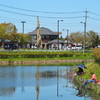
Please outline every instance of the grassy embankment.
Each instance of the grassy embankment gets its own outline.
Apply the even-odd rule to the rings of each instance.
[[[73,65],[80,63],[81,61],[85,61],[84,62],[89,59],[93,59],[92,60],[95,58],[92,56],[92,52],[88,52],[83,54],[82,50],[81,52],[79,51],[75,52],[77,51],[7,51],[7,52],[0,52],[0,61],[7,61],[12,62],[16,61],[20,62],[19,61],[23,62],[28,61],[26,62],[31,61],[31,62],[34,61],[43,61],[47,62],[47,61],[51,61],[49,64],[49,62],[45,65]],[[39,65],[44,65],[43,63],[40,64],[39,62]],[[34,65],[37,65],[37,63],[35,64],[34,62]],[[8,55],[4,56],[6,54],[5,53]],[[35,55],[35,56],[33,55],[34,53]],[[22,56],[23,54],[24,56],[24,57]],[[4,53],[3,55],[1,54]],[[66,60],[65,62],[63,61]],[[53,64],[52,62],[53,60]],[[49,55],[50,54],[52,55]],[[67,61],[69,62],[66,62]]]
[[[77,76],[76,75],[75,80],[78,80],[76,81],[80,84],[79,87],[83,85],[81,84],[85,83],[83,82],[91,78],[90,72],[94,72],[96,74],[97,78],[97,80],[99,80],[100,82],[100,64],[95,62],[91,62],[84,65],[88,68],[83,70],[86,72],[84,75]],[[86,84],[88,85],[84,88],[91,89],[93,92],[94,90],[95,95],[100,95],[100,84],[96,83],[93,82],[93,83]]]
[[[93,82],[92,82],[88,84],[87,84],[85,88],[82,88],[83,83],[87,80],[91,78],[90,72],[91,73],[92,72],[96,74],[97,78],[97,80],[99,80],[100,82],[100,48],[95,48],[97,49],[93,49],[93,56],[95,60],[94,62],[90,62],[85,64],[85,66],[88,68],[83,70],[86,72],[86,73],[82,75],[76,76],[75,79],[78,84],[77,86],[81,89],[87,90],[91,90],[92,92],[92,93],[88,94],[96,100],[99,100],[100,98],[100,84]],[[75,72],[77,71],[76,69]]]

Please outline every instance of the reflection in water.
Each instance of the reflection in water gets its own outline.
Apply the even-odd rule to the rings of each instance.
[[[74,72],[73,67],[59,66],[41,66],[43,67],[37,66],[19,66],[15,67],[0,67],[0,100],[7,100],[4,98],[7,97],[10,99],[8,100],[14,100],[19,99],[17,100],[22,100],[22,98],[18,99],[19,95],[22,96],[23,96],[23,100],[24,100],[24,97],[26,100],[31,100],[26,98],[30,97],[35,99],[30,99],[33,100],[43,100],[45,99],[40,97],[46,97],[46,99],[45,100],[47,100],[47,97],[52,97],[52,95],[57,99],[49,98],[51,100],[58,100],[60,97],[60,100],[66,100],[63,98],[67,98],[70,95],[70,97],[73,96],[72,94],[67,95],[69,91],[74,91],[73,93],[76,98],[80,97],[84,98],[84,100],[89,97],[88,94],[87,90],[85,90],[79,87],[79,86],[75,84],[73,80]],[[90,95],[91,99],[100,100],[98,99],[94,99],[97,98],[93,95]],[[32,93],[37,93],[34,95],[30,93]],[[78,87],[77,90],[75,90],[77,86]],[[45,90],[51,90],[47,92]],[[76,91],[78,91],[77,95],[76,92]],[[11,98],[8,97],[9,95]],[[27,94],[28,96],[25,95]],[[60,96],[63,95],[62,97]],[[78,99],[73,99],[76,100]],[[69,98],[68,100],[70,100]],[[72,98],[71,100],[73,100]],[[89,98],[88,100],[90,100]],[[3,96],[3,99],[2,98]]]
[[[40,88],[38,84],[39,80],[39,67],[37,65],[36,69],[37,67],[36,72],[36,100],[38,100],[39,94],[39,90]]]
[[[39,94],[39,89],[40,89],[38,84],[37,86],[36,84],[36,100],[38,100]]]
[[[57,66],[57,96],[59,96],[59,66]]]
[[[16,88],[13,86],[11,86],[7,87],[7,84],[12,84],[12,81],[14,81],[13,84],[16,84],[16,71],[17,70],[13,69],[4,68],[0,70],[0,96],[12,96],[15,92]],[[10,80],[9,78],[10,76]]]
[[[58,76],[56,75],[56,71],[43,71],[43,72],[41,72],[39,70],[40,67],[39,66],[36,67],[36,76],[35,77],[36,77],[36,100],[38,100],[39,97],[39,90],[40,90],[39,81],[40,81],[40,78],[51,78],[56,76]],[[58,74],[59,75],[59,74]],[[59,77],[59,76],[58,77]]]
[[[21,82],[22,86],[21,91],[24,92],[25,90],[23,85],[24,81],[23,83],[24,74],[23,67],[21,67],[21,78],[22,78]]]
[[[0,96],[12,96],[13,95],[15,91],[15,87],[11,87],[7,88],[5,87],[0,87]]]
[[[75,95],[80,97],[85,96],[86,92],[85,88],[77,88],[78,92],[78,93]]]
[[[92,91],[92,90],[87,88],[83,88],[80,84],[77,83],[77,81],[73,81],[75,86],[78,88],[75,90],[78,90],[78,93],[75,95],[79,97],[84,97],[84,100],[88,100],[89,96],[90,98],[90,100],[100,100],[100,96],[96,91]]]

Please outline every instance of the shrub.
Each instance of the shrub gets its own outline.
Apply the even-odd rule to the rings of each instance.
[[[75,56],[81,56],[81,54],[79,53],[75,53]]]
[[[96,61],[100,61],[100,48],[95,48],[97,49],[93,49],[93,55]]]

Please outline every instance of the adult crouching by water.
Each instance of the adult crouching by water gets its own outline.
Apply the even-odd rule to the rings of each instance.
[[[97,79],[96,75],[92,72],[90,73],[91,75],[91,79],[88,80],[84,82],[85,83],[81,86],[84,87],[89,83],[91,82],[95,82],[96,84]]]

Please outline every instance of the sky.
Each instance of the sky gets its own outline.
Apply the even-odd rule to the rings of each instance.
[[[24,23],[24,33],[26,33],[34,31],[37,26],[37,16],[39,17],[40,27],[43,27],[48,28],[53,31],[56,32],[58,32],[58,19],[59,21],[59,32],[62,32],[62,37],[65,38],[67,34],[67,30],[69,30],[68,36],[69,35],[73,32],[79,32],[77,31],[84,32],[84,28],[85,18],[88,19],[86,21],[86,31],[90,31],[91,30],[98,33],[99,36],[100,34],[100,0],[0,0],[0,23],[5,23],[3,22],[9,23],[9,22],[13,23],[16,27],[18,31],[18,33],[22,33],[23,31],[23,25],[21,22],[21,21],[25,21],[27,23]],[[86,18],[86,10],[87,12],[87,18]],[[62,30],[65,29],[65,31]],[[61,21],[62,20],[64,21]],[[81,23],[82,22],[84,23]]]

